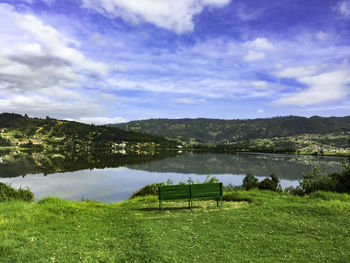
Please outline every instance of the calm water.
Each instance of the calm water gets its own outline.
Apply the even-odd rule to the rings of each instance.
[[[324,168],[327,172],[339,170],[342,162],[346,158],[283,155],[261,154],[224,154],[212,153],[198,154],[187,153],[179,155],[155,160],[156,158],[146,159],[141,163],[133,164],[128,158],[128,162],[108,162],[107,166],[102,165],[100,160],[96,161],[96,167],[90,163],[84,168],[80,161],[78,168],[65,170],[65,166],[59,163],[59,168],[54,172],[41,172],[44,165],[38,161],[30,159],[34,165],[28,165],[29,160],[22,160],[10,166],[6,161],[0,160],[0,181],[10,183],[15,187],[29,187],[34,193],[37,200],[47,196],[56,196],[66,199],[79,201],[83,198],[97,200],[105,202],[113,202],[127,199],[136,190],[147,184],[157,182],[166,182],[169,178],[175,184],[181,181],[187,182],[190,176],[194,182],[203,182],[208,175],[213,175],[225,184],[241,185],[246,173],[252,173],[262,179],[274,172],[281,180],[281,184],[283,188],[291,185],[296,186],[303,173],[317,166]],[[28,174],[25,169],[18,169],[26,166],[21,162],[25,162],[30,168]],[[5,177],[9,173],[13,177]],[[118,155],[112,157],[118,159]],[[54,171],[53,167],[48,171]]]

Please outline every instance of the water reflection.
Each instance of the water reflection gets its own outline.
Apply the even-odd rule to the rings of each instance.
[[[331,157],[301,156],[291,155],[267,154],[242,154],[244,153],[233,154],[205,153],[201,154],[185,153],[178,156],[148,163],[127,165],[127,168],[152,172],[169,172],[180,173],[209,174],[213,175],[218,174],[244,174],[251,173],[259,177],[268,177],[271,173],[275,173],[280,179],[297,180],[301,179],[302,174],[310,170],[315,166],[319,166],[327,172],[338,171],[341,167],[341,163],[347,158]]]
[[[200,154],[187,153],[179,155],[175,153],[157,153],[142,155],[128,156],[106,152],[104,153],[91,153],[87,155],[68,154],[61,156],[57,154],[53,155],[38,153],[31,153],[21,154],[9,153],[0,157],[0,181],[11,183],[14,187],[27,186],[33,191],[37,200],[47,196],[56,196],[66,199],[80,201],[81,197],[106,202],[114,202],[127,199],[136,190],[147,184],[157,182],[165,182],[169,179],[175,183],[186,182],[189,176],[196,182],[203,182],[207,175],[215,175],[225,184],[231,183],[235,185],[240,185],[245,174],[249,172],[260,177],[267,176],[273,172],[281,179],[282,187],[299,184],[297,180],[301,178],[302,174],[317,165],[328,171],[334,171],[341,168],[341,163],[345,158],[257,154],[217,154],[212,153]]]
[[[97,150],[99,151],[81,152],[62,152],[58,153],[36,152],[21,152],[17,151],[4,153],[2,151],[2,157],[0,154],[0,178],[24,176],[28,174],[42,173],[45,175],[54,173],[65,172],[79,171],[79,170],[100,168],[117,167],[121,167],[130,164],[140,164],[157,160],[160,160],[178,154],[175,152],[151,152],[127,154],[122,154],[118,152],[114,152],[109,150]]]

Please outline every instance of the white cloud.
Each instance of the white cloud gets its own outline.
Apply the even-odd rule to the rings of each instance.
[[[265,81],[252,81],[252,85],[257,88],[260,89],[265,89],[268,85],[269,84]]]
[[[0,24],[3,25],[0,29],[0,35],[2,36],[0,40],[0,80],[5,87],[11,88],[12,91],[19,90],[29,90],[53,87],[72,87],[76,86],[89,75],[102,75],[107,73],[108,66],[102,63],[91,60],[87,58],[78,50],[69,46],[78,46],[78,42],[66,37],[54,28],[45,24],[35,16],[17,13],[12,6],[5,4],[0,4]]]
[[[243,45],[247,47],[256,49],[257,50],[273,50],[274,48],[272,44],[265,38],[256,38],[256,39],[252,41],[248,41],[243,44]]]
[[[259,52],[250,50],[244,58],[244,60],[248,62],[260,60],[265,58],[266,56],[266,54],[262,52]]]
[[[221,7],[229,3],[231,0],[152,0],[83,0],[83,7],[92,9],[103,15],[114,17],[120,17],[124,20],[136,24],[144,21],[150,23],[162,28],[168,29],[180,34],[181,33],[192,31],[194,27],[193,16],[202,12],[205,6]]]
[[[320,72],[321,70],[322,69],[318,66],[309,66],[305,67],[292,67],[286,68],[276,74],[280,77],[291,78],[295,78],[299,79],[304,77],[307,76],[314,75]]]
[[[36,116],[49,115],[55,117],[67,117],[96,115],[104,113],[104,107],[99,104],[97,96],[93,96],[82,87],[88,87],[94,83],[96,79],[107,74],[109,68],[106,64],[89,59],[79,49],[79,42],[63,34],[53,27],[44,23],[41,19],[33,15],[19,13],[9,4],[0,4],[0,53],[0,112],[7,111],[30,114]]]
[[[288,75],[294,78],[301,83],[305,84],[307,88],[295,93],[292,93],[275,101],[278,105],[294,105],[301,106],[314,105],[344,99],[350,94],[350,68],[343,68],[328,72],[322,73],[316,73],[317,71],[306,67],[303,72],[302,67],[297,70],[293,69],[291,70],[287,69],[281,72],[280,75],[284,76]],[[286,74],[286,72],[293,73],[291,74]]]
[[[90,124],[94,124],[98,125],[109,124],[120,123],[127,122],[127,120],[122,117],[110,117],[112,118],[106,117],[82,117],[84,118],[80,118],[76,119],[76,121],[85,123]]]
[[[44,117],[48,115],[57,118],[66,118],[68,116],[74,119],[82,117],[86,117],[95,114],[100,114],[104,113],[104,109],[94,101],[85,97],[81,96],[79,100],[74,99],[66,98],[49,97],[44,94],[26,93],[22,95],[15,95],[7,96],[6,98],[0,99],[0,112],[14,112],[22,114],[27,113],[32,116]]]
[[[337,7],[338,11],[344,16],[350,18],[350,1],[346,0],[342,1],[337,5]]]
[[[185,98],[181,98],[174,100],[178,103],[187,104],[194,104],[203,103],[207,101],[203,99],[199,99]]]
[[[262,109],[258,109],[257,112],[257,113],[261,114],[266,112]]]

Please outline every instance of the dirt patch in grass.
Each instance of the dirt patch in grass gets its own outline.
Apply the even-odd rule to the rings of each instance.
[[[251,203],[244,201],[237,202],[231,201],[223,201],[222,203],[222,207],[217,207],[217,202],[214,200],[194,200],[193,203],[192,209],[189,208],[188,203],[187,201],[163,201],[163,211],[177,211],[175,210],[201,211],[208,210],[206,211],[215,210],[227,210],[239,208],[247,206]],[[147,211],[159,211],[159,206],[154,206],[152,203],[152,207],[151,207],[138,208],[134,210]],[[220,201],[219,204],[220,206]]]

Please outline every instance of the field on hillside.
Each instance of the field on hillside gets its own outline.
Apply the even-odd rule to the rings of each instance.
[[[113,204],[106,204],[90,201],[72,202],[54,198],[43,199],[37,203],[29,203],[14,201],[0,203],[0,248],[1,262],[282,262],[350,262],[350,195],[315,192],[309,196],[301,197],[267,191],[250,190],[252,191],[236,191],[226,194],[223,208],[216,208],[215,201],[194,201],[194,210],[188,210],[186,201],[164,203],[166,208],[164,212],[158,211],[158,201],[156,197],[144,197]]]

